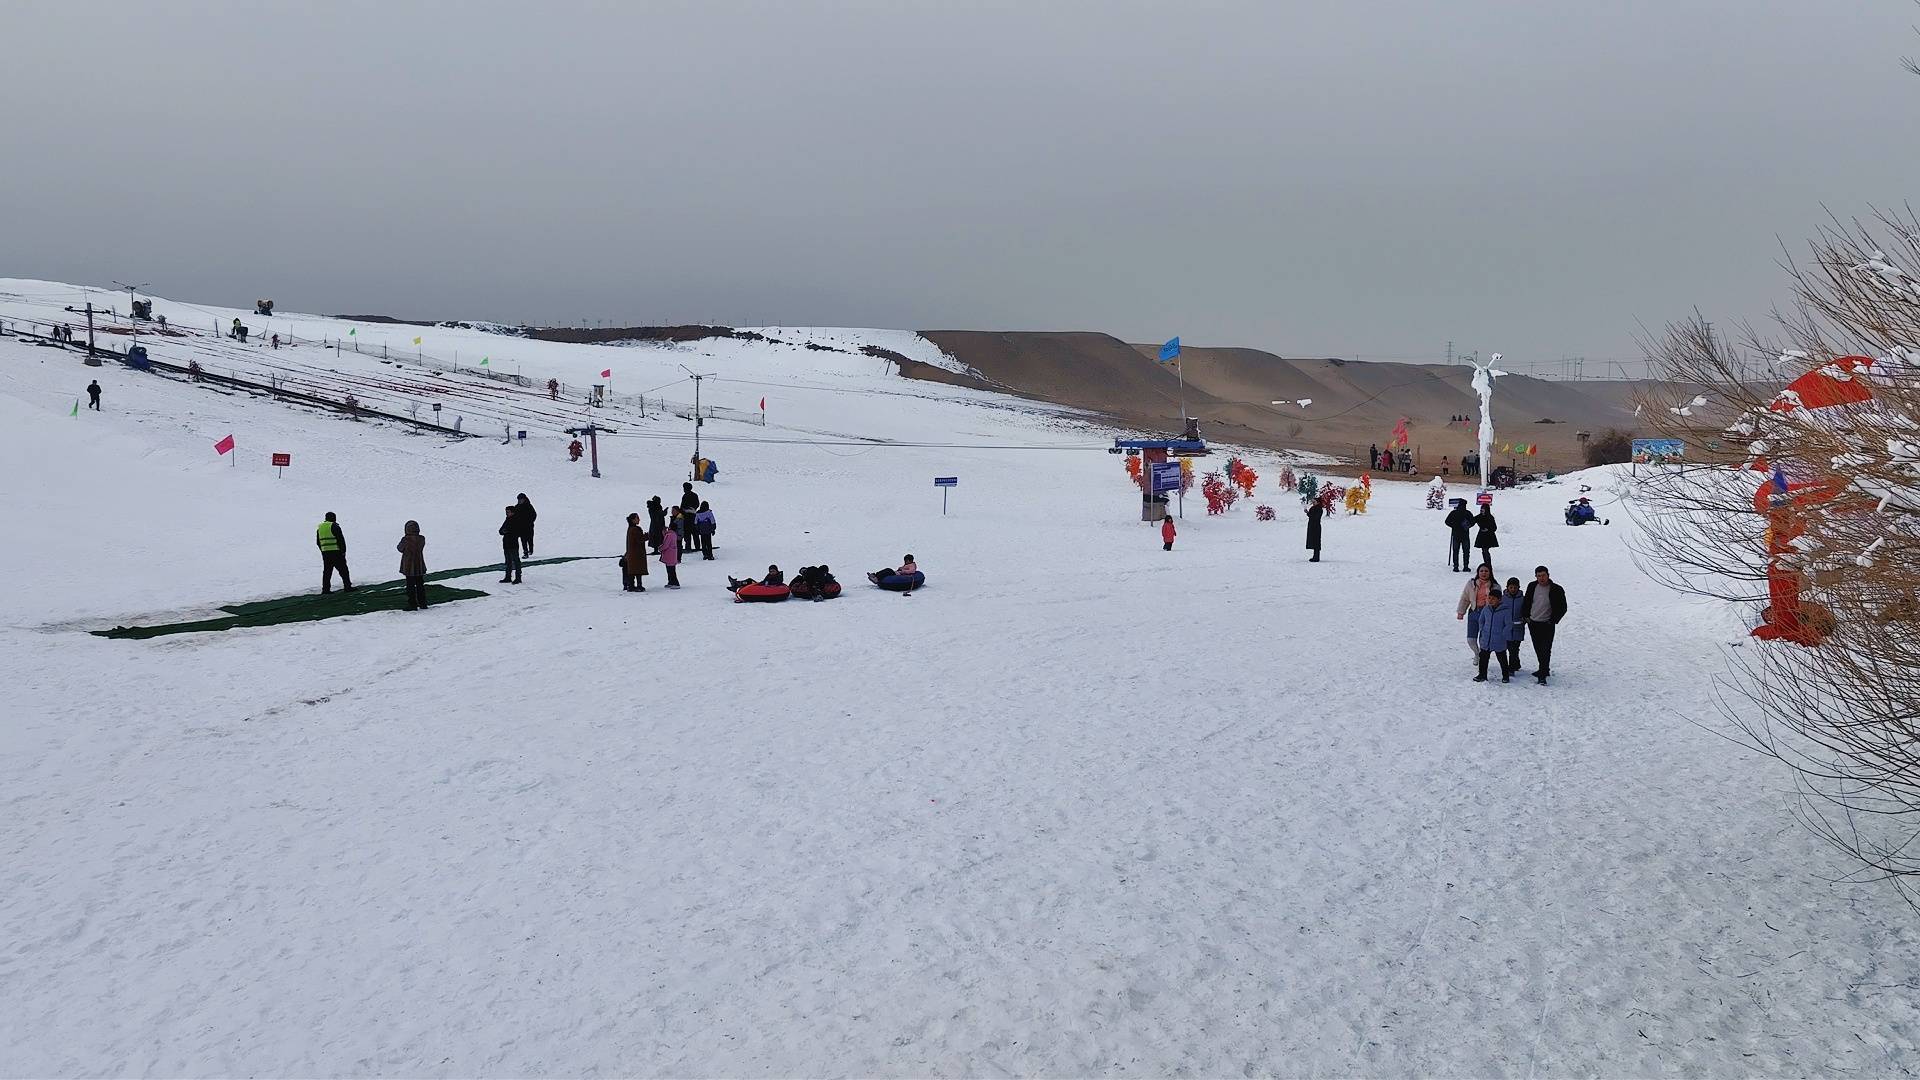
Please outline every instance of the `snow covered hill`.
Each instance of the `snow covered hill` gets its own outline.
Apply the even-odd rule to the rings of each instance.
[[[0,726],[0,1062],[8,1074],[1445,1074],[1895,1074],[1920,1068],[1919,933],[1891,893],[1830,880],[1848,869],[1792,821],[1788,777],[1701,727],[1738,613],[1664,593],[1634,569],[1620,507],[1610,528],[1558,524],[1577,478],[1500,498],[1502,577],[1546,562],[1571,594],[1551,686],[1472,684],[1443,530],[1414,485],[1380,484],[1368,516],[1328,521],[1326,562],[1306,564],[1299,511],[1264,454],[1257,497],[1212,520],[1193,501],[1171,554],[1144,525],[1106,433],[1064,410],[896,377],[860,345],[938,353],[908,334],[777,329],[756,340],[608,348],[299,316],[241,317],[301,343],[279,352],[212,336],[237,313],[160,300],[155,309],[197,335],[151,342],[154,359],[347,390],[383,411],[462,409],[464,439],[267,398],[0,337],[0,423],[11,525],[0,575],[6,719]],[[420,521],[432,570],[495,561],[501,508],[525,491],[540,509],[536,556],[588,556],[501,586],[490,572],[459,580],[490,595],[428,609],[129,642],[87,634],[316,588],[315,522],[337,511],[358,581],[395,578],[402,522]],[[601,480],[562,451],[585,406],[545,398],[544,379],[690,403],[679,365],[714,374],[701,398],[740,414],[706,424],[719,559],[682,566],[683,590],[619,591],[623,516],[679,491],[692,441],[688,420],[628,401],[602,409]],[[826,561],[850,588],[829,604],[732,605],[723,578]],[[0,319],[53,321],[87,296],[72,286],[0,280]],[[930,582],[911,598],[865,588],[860,575],[912,551]],[[534,389],[466,373],[481,356]],[[961,479],[943,518],[933,476]],[[104,408],[87,411],[81,388],[99,378]]]

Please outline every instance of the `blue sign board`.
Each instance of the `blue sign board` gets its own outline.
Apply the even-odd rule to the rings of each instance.
[[[1631,445],[1631,459],[1634,463],[1645,464],[1659,464],[1669,462],[1684,461],[1684,441],[1676,439],[1634,439]]]
[[[1151,464],[1151,490],[1153,494],[1180,490],[1183,473],[1179,462],[1161,462]]]
[[[958,487],[958,477],[935,477],[934,481],[935,487]]]

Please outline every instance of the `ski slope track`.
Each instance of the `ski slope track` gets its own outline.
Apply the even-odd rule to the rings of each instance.
[[[1212,519],[1192,497],[1173,552],[1143,524],[1107,430],[1044,404],[896,377],[866,343],[931,363],[940,350],[902,332],[768,328],[776,339],[619,347],[549,343],[465,330],[252,314],[161,299],[154,308],[190,336],[147,340],[155,360],[289,380],[401,414],[439,402],[470,438],[362,419],[0,336],[0,422],[9,515],[0,622],[0,1075],[955,1075],[1904,1076],[1920,1070],[1920,923],[1889,890],[1840,880],[1851,868],[1793,821],[1789,776],[1715,734],[1714,676],[1751,614],[1663,592],[1633,566],[1628,510],[1607,505],[1613,526],[1563,527],[1559,511],[1583,481],[1607,504],[1623,475],[1593,472],[1498,497],[1501,577],[1547,563],[1570,594],[1550,686],[1473,684],[1439,513],[1422,509],[1423,484],[1378,483],[1369,515],[1328,519],[1324,563],[1307,564],[1297,500],[1276,488],[1280,457],[1256,452],[1257,496]],[[337,511],[357,582],[395,579],[402,523],[419,520],[435,571],[497,560],[502,508],[525,491],[540,510],[535,556],[592,559],[449,581],[490,594],[430,609],[120,642],[85,631],[217,615],[219,606],[318,589],[314,524]],[[692,424],[629,395],[692,403],[679,365],[708,373],[703,451],[719,462],[717,561],[685,563],[682,590],[619,591],[624,515],[681,490]],[[827,604],[732,605],[723,579],[825,561],[849,588]],[[615,371],[597,481],[563,449],[587,407],[540,391],[548,377],[580,389]],[[5,279],[0,320],[42,324],[113,292]],[[929,579],[912,597],[867,589],[861,575],[913,552]],[[247,347],[212,334],[238,313],[256,333]],[[961,478],[944,518],[933,476]]]

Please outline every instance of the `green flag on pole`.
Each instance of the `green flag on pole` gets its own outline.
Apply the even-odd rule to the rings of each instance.
[[[480,364],[482,366],[489,366],[489,357],[484,356]]]
[[[349,336],[357,336],[357,328],[349,328]]]
[[[69,416],[77,417],[79,409],[78,403],[78,399],[76,398]]]

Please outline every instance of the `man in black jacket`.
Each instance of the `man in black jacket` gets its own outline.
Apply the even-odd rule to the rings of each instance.
[[[1527,586],[1523,597],[1521,613],[1527,621],[1528,631],[1537,660],[1537,670],[1532,674],[1544,686],[1550,673],[1550,661],[1556,626],[1564,617],[1568,608],[1565,592],[1561,586],[1552,581],[1547,566],[1536,566],[1535,580]]]
[[[1444,522],[1451,531],[1449,557],[1452,570],[1458,572],[1472,572],[1471,540],[1470,531],[1475,516],[1466,509],[1466,502],[1462,499],[1453,499],[1454,506]]]

